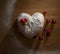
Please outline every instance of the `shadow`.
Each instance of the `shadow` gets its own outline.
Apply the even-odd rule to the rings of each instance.
[[[37,37],[33,38],[28,38],[24,36],[22,35],[24,34],[21,34],[17,26],[17,25],[16,21],[9,31],[6,36],[4,40],[10,41],[8,39],[16,38],[19,42],[20,40],[22,44],[28,48],[32,48],[31,47],[34,41],[34,39]]]
[[[14,27],[16,27],[14,29],[16,33],[17,37],[17,39],[23,43],[23,45],[24,45],[28,48],[30,49],[34,41],[34,38],[29,38],[25,37],[22,33],[21,34],[17,26],[17,25],[16,23]]]
[[[30,49],[31,49],[33,43],[35,39],[36,38],[28,38],[22,35],[19,30],[17,26],[17,23],[15,22],[5,37],[2,43],[1,48],[0,48],[3,53],[4,51],[4,54],[6,53],[9,54],[13,52],[13,54],[19,53],[17,54],[21,53],[24,53],[28,51]]]

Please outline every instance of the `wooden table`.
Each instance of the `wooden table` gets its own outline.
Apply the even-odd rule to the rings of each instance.
[[[19,50],[23,51],[24,50],[28,51],[26,50],[29,49],[30,49],[32,45],[32,43],[33,43],[35,39],[30,39],[25,37],[20,34],[16,24],[16,19],[18,15],[22,12],[25,12],[30,14],[31,15],[36,12],[41,12],[41,14],[43,10],[47,10],[47,14],[45,18],[46,19],[52,19],[50,20],[55,19],[56,19],[57,22],[55,26],[54,27],[53,31],[49,37],[47,41],[48,42],[46,42],[43,44],[41,43],[38,48],[39,50],[43,49],[41,50],[59,50],[60,48],[60,0],[17,0],[16,2],[14,1],[9,2],[11,3],[7,2],[7,0],[4,2],[3,1],[3,0],[0,2],[0,13],[1,11],[0,16],[0,44],[1,48],[0,49],[1,53],[4,52],[2,53],[7,53],[8,54],[12,52],[15,52],[16,50],[16,53],[20,51]],[[10,6],[5,4],[13,4]],[[13,6],[14,8],[15,9],[12,8]],[[13,10],[13,14],[12,13]],[[11,13],[12,15],[10,15]],[[22,53],[21,51],[20,53]],[[4,12],[5,11],[7,12]]]

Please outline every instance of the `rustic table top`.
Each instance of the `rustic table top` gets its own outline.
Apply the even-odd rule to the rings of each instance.
[[[35,39],[30,39],[25,37],[21,35],[17,27],[16,23],[16,19],[18,15],[22,12],[25,12],[30,14],[31,15],[36,12],[41,12],[41,14],[43,10],[47,10],[47,14],[45,18],[46,19],[52,19],[50,20],[55,19],[56,19],[57,22],[56,23],[54,27],[53,31],[45,43],[39,43],[38,49],[41,50],[41,49],[44,50],[59,50],[60,48],[60,0],[20,0],[7,2],[7,0],[4,2],[3,1],[3,0],[0,2],[0,7],[1,5],[0,9],[0,13],[1,11],[0,16],[0,41],[1,45],[0,43],[1,47],[0,50],[1,48],[1,52],[5,52],[6,54],[6,50],[7,51],[10,51],[8,52],[7,53],[8,53],[11,51],[15,51],[13,52],[18,51],[16,53],[20,51],[18,50],[22,50],[23,52],[23,49],[25,53],[25,50],[30,49]],[[21,54],[23,53],[21,52],[20,52]],[[12,5],[9,5],[10,4]]]

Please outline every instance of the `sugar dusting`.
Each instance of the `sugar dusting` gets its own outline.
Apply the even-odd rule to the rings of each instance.
[[[27,37],[31,38],[39,33],[39,31],[41,31],[44,25],[44,18],[43,14],[42,14],[38,12],[34,13],[31,17],[29,14],[25,13],[21,13],[18,17],[18,27],[20,31],[24,31],[22,33]],[[25,26],[21,25],[20,20],[24,18],[27,18],[28,20],[27,25]]]

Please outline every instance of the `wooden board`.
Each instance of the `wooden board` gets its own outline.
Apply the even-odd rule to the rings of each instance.
[[[47,41],[48,42],[42,43],[44,44],[41,43],[38,48],[40,51],[40,49],[45,50],[59,50],[60,48],[60,0],[17,0],[15,5],[13,14],[12,15],[11,19],[8,20],[10,21],[6,20],[9,18],[1,17],[0,19],[0,23],[1,21],[0,26],[0,37],[1,47],[1,51],[3,51],[4,50],[5,52],[5,49],[9,50],[7,49],[11,49],[15,48],[16,49],[20,47],[21,49],[20,42],[24,44],[23,45],[27,47],[27,48],[31,48],[32,45],[34,41],[34,39],[30,39],[25,37],[20,34],[18,29],[16,25],[16,19],[18,15],[22,12],[25,12],[31,14],[31,15],[36,12],[41,12],[41,14],[43,10],[47,10],[47,14],[45,18],[46,19],[52,19],[50,20],[55,19],[56,19],[57,22],[53,30],[53,31],[49,37]],[[1,11],[0,15],[4,16],[3,15],[2,13],[1,15],[2,11],[4,14],[3,10],[5,7],[4,8],[5,4],[4,6],[5,3],[1,5],[3,5],[2,9],[0,6],[1,10]],[[9,23],[11,24],[5,25],[4,22],[5,20],[5,23]]]

